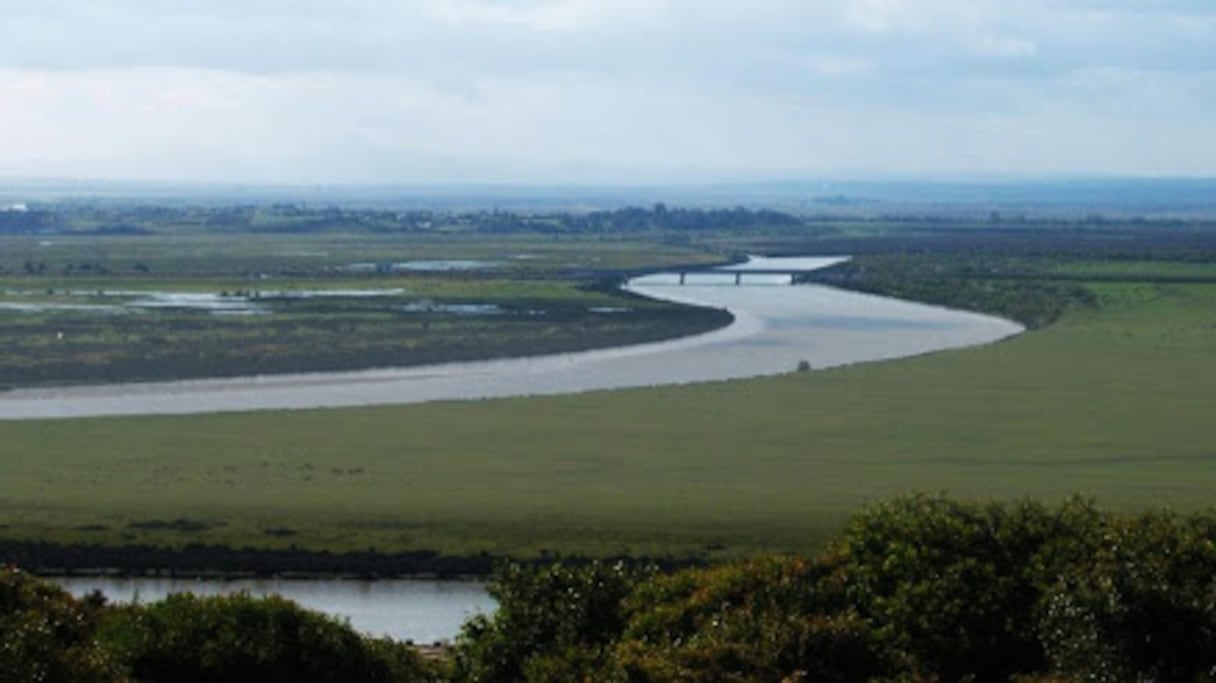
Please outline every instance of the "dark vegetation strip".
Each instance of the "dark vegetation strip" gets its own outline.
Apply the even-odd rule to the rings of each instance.
[[[848,262],[801,276],[800,281],[824,284],[861,292],[893,297],[959,309],[977,311],[1012,319],[1031,329],[1041,328],[1054,322],[1070,309],[1096,306],[1098,300],[1092,291],[1077,283],[1056,281],[1038,276],[1005,278],[990,275],[979,277],[959,273],[947,268],[935,268],[933,261],[908,257],[871,255],[858,257]]]
[[[497,315],[478,317],[439,313],[401,313],[385,310],[362,311],[347,305],[320,310],[221,320],[206,312],[166,313],[144,316],[100,316],[93,314],[57,314],[25,315],[7,322],[0,334],[0,388],[106,382],[149,381],[269,374],[356,370],[484,360],[580,351],[658,341],[701,333],[727,325],[734,319],[724,310],[683,306],[637,308],[634,298],[620,297],[618,305],[630,309],[605,315],[589,311],[585,306],[551,305],[535,314],[521,301]]]
[[[0,539],[0,563],[14,565],[43,575],[192,576],[207,575],[227,578],[246,577],[354,577],[377,579],[422,577],[455,578],[488,577],[503,558],[481,553],[470,555],[448,555],[428,550],[389,552],[371,549],[365,551],[333,552],[294,548],[283,549],[227,546],[192,543],[177,547],[140,544],[115,545]],[[704,563],[694,558],[637,558],[616,558],[632,565],[650,565],[670,569],[692,566]],[[549,554],[522,562],[544,565],[560,562],[576,566],[591,563],[591,558]]]

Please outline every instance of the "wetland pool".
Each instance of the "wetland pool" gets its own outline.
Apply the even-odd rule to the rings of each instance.
[[[387,636],[400,641],[411,640],[419,644],[451,641],[458,633],[462,624],[476,614],[492,614],[497,605],[483,583],[472,581],[448,581],[413,579],[372,581],[350,580],[298,580],[273,579],[227,580],[164,578],[53,577],[48,579],[79,598],[97,590],[113,602],[127,603],[137,600],[142,603],[159,601],[171,594],[188,592],[197,595],[214,595],[244,592],[258,596],[278,594],[307,608],[348,620],[354,629],[371,636]]]

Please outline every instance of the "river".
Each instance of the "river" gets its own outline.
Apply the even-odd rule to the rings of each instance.
[[[804,361],[815,369],[915,355],[995,341],[1022,332],[1022,326],[999,318],[812,285],[789,286],[789,276],[770,274],[743,274],[743,284],[735,286],[735,273],[690,274],[681,285],[679,274],[663,273],[634,278],[625,289],[652,298],[727,309],[736,318],[731,325],[705,334],[664,342],[537,357],[334,373],[320,373],[16,390],[0,394],[0,420],[342,407],[573,393],[609,389],[743,378],[792,372]],[[753,260],[749,266],[766,269],[787,268],[805,270],[837,263],[839,258]]]

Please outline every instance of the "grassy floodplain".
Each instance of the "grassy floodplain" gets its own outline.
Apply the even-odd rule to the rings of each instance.
[[[0,235],[0,388],[393,367],[570,351],[667,339],[709,330],[730,322],[725,314],[639,299],[617,292],[609,284],[614,273],[672,262],[702,263],[723,257],[693,248],[595,236],[563,240],[538,236],[414,234],[229,235],[189,232],[118,236],[70,234]]]
[[[736,556],[763,550],[808,550],[823,542],[860,504],[913,490],[945,490],[964,497],[1061,497],[1082,492],[1118,509],[1211,507],[1216,472],[1216,284],[1135,281],[1086,283],[1100,302],[1096,307],[1073,310],[1049,327],[998,344],[910,359],[765,379],[557,397],[320,411],[0,423],[0,536],[115,543],[184,544],[194,542],[338,549],[433,549],[456,555],[479,551],[527,557],[547,550],[561,553]]]

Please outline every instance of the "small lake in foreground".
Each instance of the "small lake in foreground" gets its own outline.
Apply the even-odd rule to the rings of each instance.
[[[254,595],[279,594],[308,608],[348,620],[354,629],[372,636],[388,636],[400,641],[411,640],[419,644],[449,641],[457,635],[462,624],[476,614],[491,614],[497,607],[482,583],[469,581],[397,580],[374,581],[338,580],[238,580],[230,581],[152,578],[93,578],[59,577],[48,579],[79,597],[98,590],[113,602],[130,602],[136,599],[143,603],[160,600],[173,593],[189,592],[198,595],[228,594],[246,591]]]
[[[805,360],[815,369],[909,356],[995,341],[1024,331],[1018,324],[994,317],[813,285],[790,286],[788,274],[744,274],[742,285],[735,285],[736,274],[727,269],[717,273],[690,273],[681,285],[678,273],[661,273],[632,279],[626,290],[657,299],[728,309],[735,317],[733,324],[705,334],[662,342],[547,356],[350,372],[282,375],[19,390],[0,393],[0,420],[113,415],[140,415],[361,406],[572,393],[598,390],[744,378],[792,372]],[[759,268],[807,270],[840,262],[840,258],[754,259]]]

